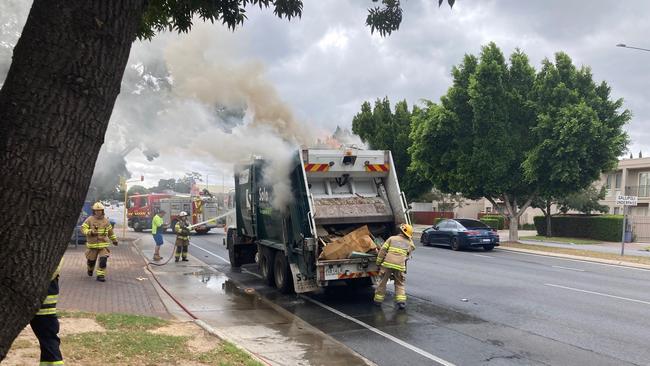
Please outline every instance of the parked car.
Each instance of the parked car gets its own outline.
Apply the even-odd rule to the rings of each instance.
[[[433,245],[447,245],[451,246],[452,250],[458,250],[470,247],[481,247],[485,250],[488,251],[499,245],[499,238],[498,233],[487,225],[480,221],[472,219],[462,219],[447,219],[442,221],[430,228],[425,229],[422,234],[420,241],[424,246]]]

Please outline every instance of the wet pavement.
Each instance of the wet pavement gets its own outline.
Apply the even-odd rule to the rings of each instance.
[[[176,263],[172,260],[167,265],[150,267],[164,288],[172,294],[190,312],[213,328],[218,335],[248,350],[268,365],[367,365],[372,364],[351,350],[297,317],[260,295],[255,287],[248,287],[228,277],[222,272],[190,256],[190,261]],[[151,258],[153,254],[153,244],[150,235],[143,235],[141,240],[135,242],[146,257]],[[187,314],[177,305],[167,300],[166,305],[171,312],[181,319],[188,318]],[[172,249],[172,245],[166,243],[160,251],[166,259]],[[171,241],[172,236],[168,235],[165,240]]]
[[[454,252],[445,248],[419,247],[409,265],[407,291],[409,298],[407,311],[396,311],[389,298],[381,309],[372,305],[372,289],[331,288],[309,296],[283,295],[262,283],[254,265],[248,265],[239,270],[232,270],[227,262],[227,252],[221,243],[223,235],[211,235],[192,237],[191,253],[245,287],[254,289],[257,293],[379,365],[646,365],[650,355],[644,340],[650,339],[650,321],[645,315],[650,304],[649,286],[650,272],[614,266],[496,250],[492,252],[474,251]]]

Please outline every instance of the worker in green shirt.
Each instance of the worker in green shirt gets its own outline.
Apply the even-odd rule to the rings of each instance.
[[[161,210],[155,214],[152,220],[152,225],[151,230],[155,244],[155,250],[153,258],[154,261],[159,261],[163,259],[160,255],[160,247],[164,244],[163,236],[164,226],[163,228],[164,223],[163,216],[167,213],[163,210]]]

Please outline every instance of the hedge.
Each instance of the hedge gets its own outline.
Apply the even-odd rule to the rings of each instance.
[[[494,220],[498,221],[497,226],[490,226],[492,227],[501,230],[505,229],[505,217],[501,215],[483,215],[481,218],[481,222],[484,219],[490,220]]]
[[[486,218],[484,217],[480,219],[480,221],[492,228],[496,229],[500,229],[499,228],[500,223],[499,220],[491,218]]]
[[[622,236],[622,227],[623,215],[599,215],[595,216],[579,215],[559,215],[551,217],[552,231],[552,236],[563,237],[567,237],[586,238],[607,241],[620,241]],[[546,235],[546,218],[543,216],[535,216],[534,221],[538,235]]]

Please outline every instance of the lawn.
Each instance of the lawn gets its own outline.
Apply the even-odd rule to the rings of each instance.
[[[262,366],[255,360],[247,353],[236,346],[211,335],[192,322],[170,321],[153,317],[125,314],[96,314],[84,312],[61,311],[59,315],[61,322],[61,348],[66,364],[75,365],[126,365],[143,366],[147,365],[238,366]],[[38,343],[28,326],[15,341],[8,355],[9,364],[38,364]]]
[[[594,258],[641,264],[650,265],[650,257],[634,256],[630,255],[622,256],[615,254],[591,251],[582,249],[562,248],[539,245],[518,243],[516,242],[501,242],[501,248],[512,248],[532,250],[535,251],[544,252],[573,255],[577,256]]]
[[[520,241],[521,240],[542,241],[551,242],[573,244],[601,244],[602,241],[580,238],[562,237],[550,237],[542,236],[536,235],[538,236],[528,236],[520,237]]]

